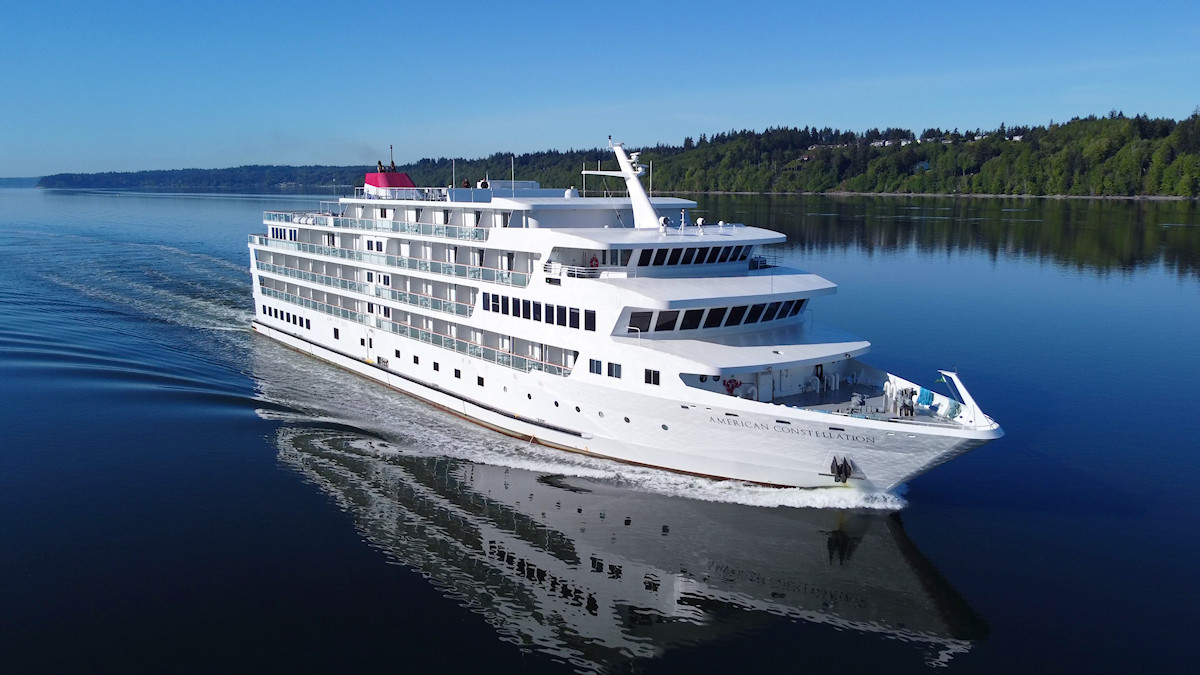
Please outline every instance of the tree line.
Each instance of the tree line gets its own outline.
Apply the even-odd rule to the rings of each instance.
[[[654,192],[820,193],[825,192],[1107,196],[1200,196],[1200,109],[1182,121],[1113,112],[1104,117],[1090,116],[1042,126],[1001,127],[988,131],[925,129],[919,136],[909,130],[893,128],[856,132],[814,127],[732,131],[684,139],[682,145],[660,145],[642,149],[641,163],[652,163]],[[40,179],[39,187],[76,188],[253,190],[306,189],[362,185],[363,175],[373,167],[287,166],[246,166],[227,169],[196,169],[90,174],[60,174]],[[548,151],[515,155],[500,153],[474,160],[427,159],[397,167],[420,185],[442,185],[485,178],[506,179],[515,168],[516,178],[538,180],[543,186],[583,188],[582,168],[615,168],[610,151],[598,148],[588,150]],[[622,181],[591,177],[586,184],[588,193],[623,190]]]

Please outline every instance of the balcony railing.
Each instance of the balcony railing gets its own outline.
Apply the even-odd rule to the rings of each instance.
[[[304,225],[314,225],[326,227],[427,236],[457,240],[486,241],[491,233],[489,228],[375,219],[352,218],[321,213],[301,212],[269,212],[264,212],[264,222]]]
[[[269,238],[261,235],[249,235],[249,243],[270,248],[288,250],[342,259],[375,264],[380,266],[411,270],[510,286],[526,287],[529,282],[530,274],[479,266],[365,252],[349,249],[297,242],[292,242]]]
[[[435,345],[442,348],[524,372],[536,370],[550,374],[566,377],[570,375],[572,369],[561,365],[550,363],[529,357],[521,356],[454,337],[377,317],[375,327],[409,338]]]
[[[325,286],[386,299],[420,308],[462,316],[470,316],[472,311],[471,305],[419,294],[395,290],[371,284],[366,284],[325,275],[321,275],[256,260],[256,267],[261,271],[311,282]]]

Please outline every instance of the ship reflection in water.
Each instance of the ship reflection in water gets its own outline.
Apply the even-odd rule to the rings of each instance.
[[[504,639],[588,669],[654,658],[675,648],[744,633],[783,617],[799,624],[822,624],[870,638],[902,640],[922,651],[930,665],[945,664],[985,635],[988,628],[906,537],[898,515],[850,511],[756,507],[691,500],[626,489],[600,482],[438,457],[413,456],[352,431],[284,426],[278,431],[279,458],[325,490],[352,515],[363,535],[397,561],[421,572],[451,598],[487,618]]]

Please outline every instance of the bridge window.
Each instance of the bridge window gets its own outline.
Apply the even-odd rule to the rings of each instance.
[[[630,316],[629,327],[629,332],[648,332],[650,329],[650,324],[652,317],[652,312],[644,311],[632,312]]]
[[[742,319],[746,312],[748,306],[738,306],[731,309],[724,325],[727,326],[735,326],[741,323]]]
[[[658,318],[655,327],[655,331],[673,331],[679,315],[679,311],[663,311],[658,313]]]
[[[766,303],[760,303],[752,306],[747,315],[745,323],[749,324],[757,322],[761,316],[766,306]]]
[[[708,310],[708,315],[704,322],[704,328],[714,328],[720,326],[729,308],[721,307],[716,307]]]
[[[685,312],[681,323],[679,327],[680,330],[690,330],[698,328],[704,311],[703,309],[692,309]]]

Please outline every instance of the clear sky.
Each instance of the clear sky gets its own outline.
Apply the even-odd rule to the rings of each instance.
[[[806,125],[861,131],[872,127],[993,129],[1000,125],[1042,124],[1114,110],[1182,120],[1200,105],[1200,1],[1014,0],[1005,3],[755,0],[669,2],[609,0],[601,2],[326,2],[251,0],[232,2],[29,2],[5,3],[0,20],[0,176],[266,164],[375,164],[394,145],[397,164],[427,157],[482,157],[493,153],[601,147],[609,135],[633,148],[729,130]]]

